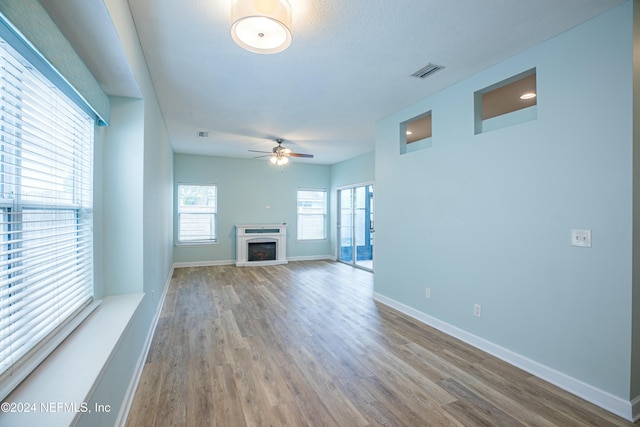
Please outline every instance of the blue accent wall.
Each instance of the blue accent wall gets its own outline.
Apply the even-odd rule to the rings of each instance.
[[[217,217],[218,243],[213,245],[176,245],[174,252],[174,263],[187,263],[232,262],[236,260],[235,224],[263,224],[268,223],[287,224],[287,258],[329,257],[332,253],[329,239],[314,241],[297,241],[297,189],[323,189],[328,191],[330,186],[330,167],[325,165],[317,165],[292,161],[282,169],[273,165],[266,159],[244,159],[182,154],[176,154],[174,160],[176,195],[178,184],[217,184],[218,208]],[[174,241],[177,242],[177,200],[174,200]]]
[[[633,137],[632,100],[633,2],[628,2],[594,19],[377,122],[375,166],[376,190],[376,227],[375,292],[545,366],[598,390],[628,402],[638,394],[638,384],[630,385],[632,361],[632,342],[638,342],[638,331],[631,331],[633,309],[632,303]],[[474,136],[474,92],[534,67],[537,71],[537,119]],[[399,124],[428,110],[433,111],[433,136],[430,148],[399,156]],[[570,246],[570,229],[592,229],[594,245],[589,249]],[[473,317],[473,304],[482,304],[482,318]],[[425,299],[425,287],[431,287],[431,299]]]

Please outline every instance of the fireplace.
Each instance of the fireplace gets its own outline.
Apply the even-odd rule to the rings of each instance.
[[[249,262],[256,261],[273,261],[277,259],[276,254],[277,242],[273,241],[274,242],[248,242],[248,246],[247,255]]]
[[[251,266],[285,264],[287,263],[286,254],[286,224],[261,224],[257,225],[236,225],[236,266]]]

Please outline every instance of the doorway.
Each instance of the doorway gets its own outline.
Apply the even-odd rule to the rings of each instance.
[[[374,212],[373,185],[362,185],[338,190],[339,215],[338,228],[338,239],[339,243],[338,254],[338,260],[366,270],[373,271]]]

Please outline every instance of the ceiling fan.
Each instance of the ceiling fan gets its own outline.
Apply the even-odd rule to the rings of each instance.
[[[247,150],[251,152],[262,153],[266,154],[262,156],[258,156],[255,158],[264,157],[270,157],[271,163],[281,166],[287,164],[289,160],[288,157],[314,158],[314,156],[310,154],[294,153],[289,149],[282,146],[283,140],[279,138],[275,140],[278,145],[274,147],[269,153],[269,151]]]

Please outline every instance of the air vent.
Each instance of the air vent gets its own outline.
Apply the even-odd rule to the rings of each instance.
[[[209,136],[209,132],[205,131],[198,131],[198,137],[207,138]]]
[[[427,77],[444,68],[446,68],[444,66],[434,65],[436,64],[429,63],[429,64],[410,75],[414,77],[423,79]]]

